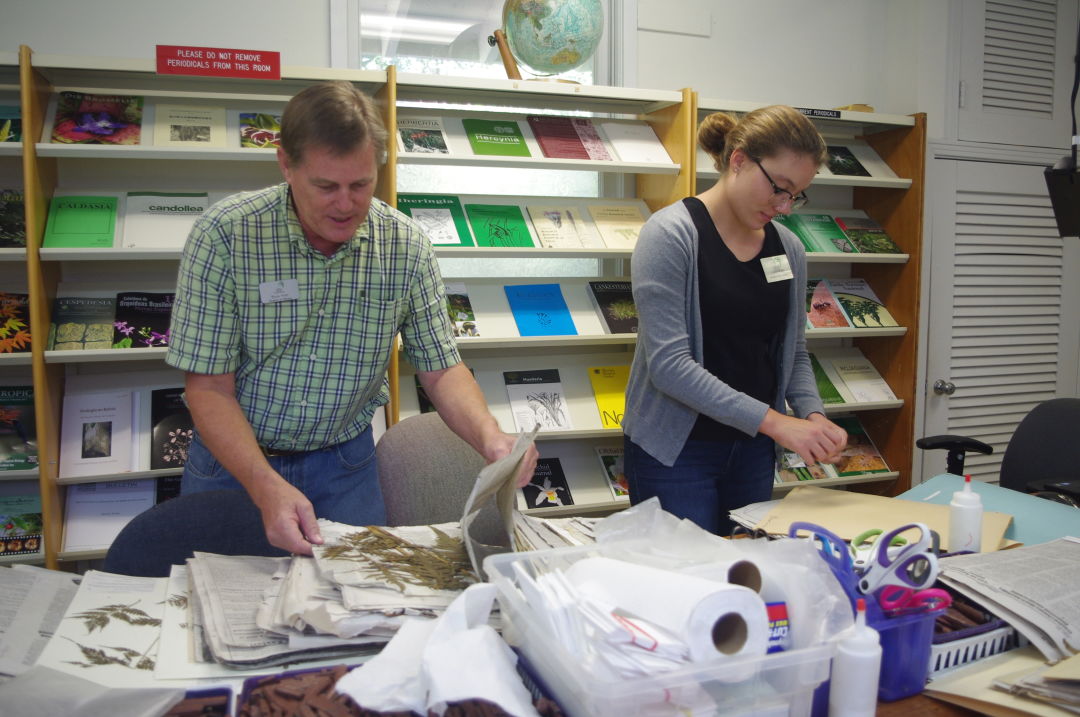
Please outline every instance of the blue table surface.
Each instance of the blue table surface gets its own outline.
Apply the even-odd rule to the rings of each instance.
[[[973,481],[973,490],[980,496],[985,510],[1004,513],[1014,516],[1004,537],[1029,545],[1042,543],[1066,536],[1080,536],[1080,509],[980,481]],[[896,498],[947,505],[950,501],[954,492],[963,489],[964,478],[951,474],[941,474],[900,494]]]

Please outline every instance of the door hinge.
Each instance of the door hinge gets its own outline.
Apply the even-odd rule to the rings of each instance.
[[[960,80],[958,90],[958,107],[962,109],[966,107],[966,83],[964,80]]]

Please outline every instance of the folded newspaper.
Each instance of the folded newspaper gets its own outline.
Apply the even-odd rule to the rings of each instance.
[[[980,604],[1010,624],[1029,640],[1050,662],[1056,662],[1080,652],[1080,572],[1076,567],[1080,562],[1080,539],[1071,537],[1054,540],[1046,543],[987,553],[942,558],[940,580]]]

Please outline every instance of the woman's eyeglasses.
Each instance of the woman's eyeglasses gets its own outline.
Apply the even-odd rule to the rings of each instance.
[[[773,189],[773,202],[781,207],[789,204],[791,210],[796,210],[806,205],[808,201],[808,197],[805,192],[801,192],[797,195],[792,194],[791,192],[780,187],[776,184],[758,159],[751,157],[750,158],[761,170],[763,174]]]

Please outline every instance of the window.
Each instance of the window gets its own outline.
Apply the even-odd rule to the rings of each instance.
[[[394,64],[398,72],[507,79],[498,50],[487,39],[501,24],[503,0],[461,0],[451,3],[363,0],[353,0],[358,3],[358,61],[350,64],[361,69],[383,69]],[[452,167],[401,164],[397,168],[398,192],[465,194],[600,197],[602,177],[598,172]],[[442,274],[454,277],[523,275],[540,277],[596,275],[596,259],[533,259],[527,262],[503,259],[441,259]],[[606,84],[607,73],[599,70],[605,64],[607,38],[613,34],[610,16],[606,16],[604,39],[594,56],[582,66],[559,77],[586,84]],[[521,68],[522,77],[531,77],[526,68]],[[470,106],[479,111],[496,109]]]

